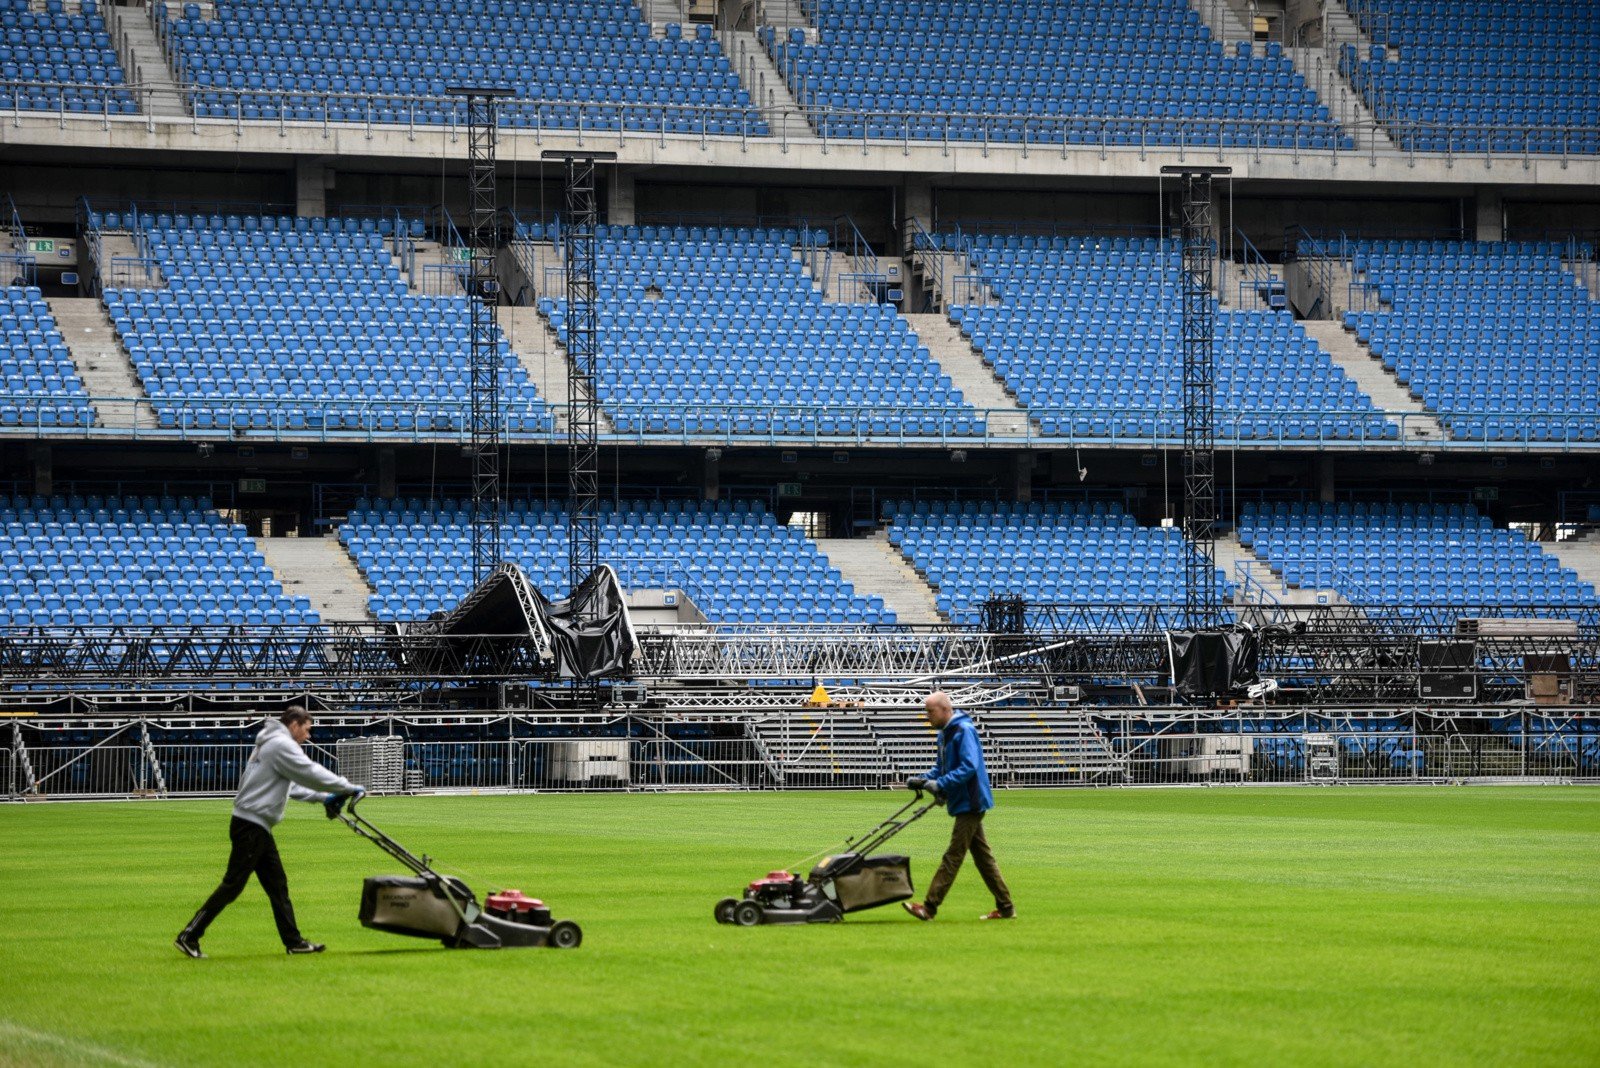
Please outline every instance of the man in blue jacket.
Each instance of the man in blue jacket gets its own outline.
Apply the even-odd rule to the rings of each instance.
[[[944,798],[948,813],[954,818],[951,840],[922,902],[903,902],[903,907],[919,920],[933,920],[969,850],[983,880],[994,898],[995,908],[980,919],[1011,919],[1016,915],[1010,893],[984,834],[982,823],[986,811],[995,805],[976,728],[969,716],[954,710],[950,696],[938,690],[925,699],[925,718],[938,732],[938,762],[926,775],[908,779],[907,788],[930,791]]]

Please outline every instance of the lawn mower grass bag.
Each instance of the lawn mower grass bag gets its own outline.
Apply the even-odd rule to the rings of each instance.
[[[856,853],[846,853],[826,858],[811,874],[811,881],[821,884],[831,881],[837,902],[844,913],[850,913],[910,899],[914,895],[908,855],[881,855],[864,857]]]
[[[365,878],[358,920],[363,926],[396,934],[445,940],[454,939],[463,925],[463,914],[476,907],[472,895],[464,886],[448,885],[445,880],[403,875],[384,875]],[[455,897],[453,904],[447,894]]]

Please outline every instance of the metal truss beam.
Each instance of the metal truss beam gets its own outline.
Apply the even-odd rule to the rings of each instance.
[[[471,522],[474,583],[481,582],[502,559],[501,527],[503,500],[500,465],[503,424],[498,323],[500,231],[496,187],[496,169],[499,102],[513,93],[508,88],[462,87],[448,90],[466,101],[467,119],[469,219],[468,234],[470,261],[467,282],[471,313],[470,341],[469,446],[472,457]]]
[[[337,707],[424,708],[449,689],[463,708],[495,707],[494,685],[549,677],[550,660],[537,639],[495,635],[451,635],[381,624],[332,624],[309,627],[0,627],[0,704],[44,710],[65,700],[84,709],[146,707],[153,712],[193,706],[196,695],[207,695],[207,707],[260,707],[262,695],[313,695]],[[640,632],[634,678],[647,684],[652,703],[728,711],[802,702],[811,685],[821,681],[837,699],[869,707],[907,707],[933,686],[972,687],[964,701],[1004,698],[1039,704],[1052,686],[1076,685],[1105,696],[1115,688],[1164,687],[1168,680],[1167,633],[1186,619],[1186,605],[1126,607],[1028,603],[1023,633],[790,627]],[[1425,642],[1469,641],[1480,700],[1520,702],[1533,675],[1556,673],[1566,680],[1573,702],[1600,701],[1600,609],[1559,606],[1439,606],[1363,610],[1278,606],[1272,626],[1260,628],[1260,675],[1278,680],[1285,698],[1316,705],[1417,705]],[[530,690],[542,714],[577,713],[563,687]],[[1528,633],[1470,633],[1479,618],[1535,620]]]
[[[600,499],[599,466],[599,402],[596,386],[598,347],[597,230],[599,218],[596,184],[596,161],[617,159],[614,152],[547,152],[543,158],[565,161],[565,215],[561,222],[566,279],[566,348],[568,359],[567,429],[569,450],[568,551],[569,589],[575,590],[599,564]]]
[[[1215,528],[1217,516],[1215,403],[1216,389],[1214,266],[1217,256],[1212,177],[1228,168],[1163,168],[1163,173],[1177,173],[1181,184],[1181,310],[1180,329],[1184,438],[1183,461],[1184,498],[1183,531],[1189,550],[1185,557],[1185,610],[1189,629],[1212,627],[1220,621],[1215,564]]]

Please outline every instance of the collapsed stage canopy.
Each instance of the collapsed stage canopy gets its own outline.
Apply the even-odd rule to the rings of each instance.
[[[416,661],[412,665],[420,675],[444,674],[444,667],[471,666],[487,660],[497,675],[515,674],[514,667],[521,663],[528,675],[588,681],[627,676],[637,644],[623,591],[615,571],[605,564],[595,569],[567,599],[551,602],[535,587],[517,564],[501,563],[454,609],[423,622],[397,625]]]

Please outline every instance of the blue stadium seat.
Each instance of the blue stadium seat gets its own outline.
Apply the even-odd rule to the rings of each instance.
[[[275,216],[143,217],[142,239],[166,283],[161,289],[106,289],[106,307],[164,427],[209,429],[327,430],[364,433],[443,430],[464,426],[470,347],[470,305],[466,296],[412,296],[370,219],[301,219]],[[553,427],[553,416],[504,338],[500,340],[502,404],[508,434],[545,433]]]
[[[1489,519],[1466,504],[1399,504],[1392,502],[1293,503],[1247,504],[1240,514],[1238,537],[1290,584],[1308,588],[1335,589],[1357,606],[1455,605],[1463,608],[1514,605],[1590,607],[1600,605],[1596,590],[1519,531],[1493,527]]]
[[[740,502],[629,501],[603,507],[600,560],[613,566],[626,587],[682,588],[711,622],[895,623],[895,615],[876,598],[860,597],[798,528],[781,526],[764,507]],[[418,619],[455,605],[472,587],[470,511],[465,502],[397,500],[356,507],[340,530],[340,537],[374,587],[369,609],[381,619]],[[567,516],[563,508],[519,500],[505,518],[502,529],[506,558],[519,564],[547,597],[567,595]]]
[[[980,624],[982,603],[994,596],[1021,595],[1032,601],[1082,606],[1092,615],[1099,606],[1101,625],[1115,627],[1129,619],[1117,610],[1138,606],[1182,604],[1187,547],[1176,527],[1141,528],[1119,505],[1097,502],[1015,504],[935,501],[930,503],[888,502],[883,507],[890,542],[938,589],[937,604],[954,624]],[[1225,601],[1232,593],[1220,571],[1217,576],[1219,596]]]
[[[242,526],[222,519],[205,500],[179,499],[24,497],[0,498],[0,621],[8,625],[173,624],[308,624],[319,620],[306,599],[287,596]]]

